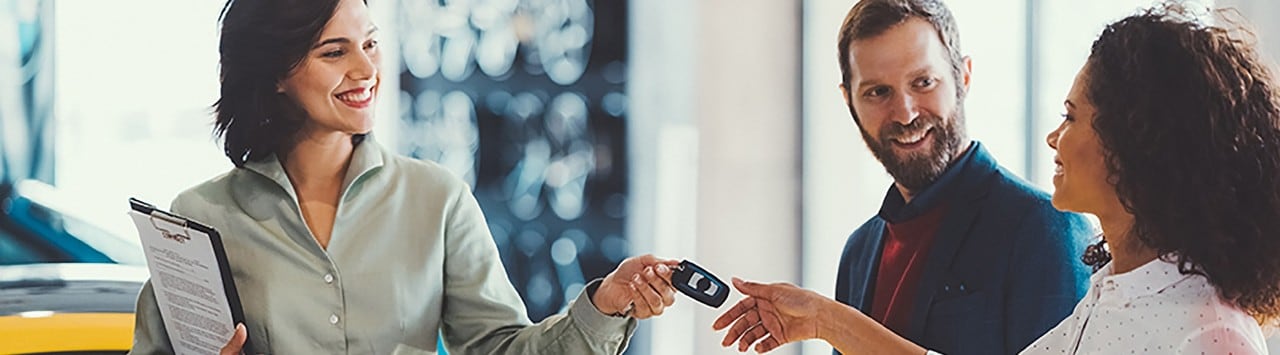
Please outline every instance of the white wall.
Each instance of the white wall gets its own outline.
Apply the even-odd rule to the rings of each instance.
[[[1280,14],[1280,1],[1270,0],[1216,0],[1217,6],[1224,8],[1234,8],[1248,20],[1251,26],[1255,28],[1255,33],[1260,41],[1262,50],[1271,57],[1274,64],[1276,56],[1280,54],[1280,22],[1274,20],[1274,14]]]
[[[633,173],[632,238],[638,243],[652,236],[651,250],[636,244],[636,253],[653,251],[662,256],[693,260],[727,281],[731,276],[770,281],[799,282],[800,228],[800,1],[767,0],[709,0],[705,1],[647,0],[630,2],[632,27],[631,69],[628,92],[632,100],[630,122]],[[740,297],[735,293],[719,311],[682,298],[662,317],[649,321],[654,333],[651,344],[653,354],[728,354],[737,352],[719,346],[723,334],[710,331],[713,319]],[[782,354],[796,354],[798,346],[777,350]]]

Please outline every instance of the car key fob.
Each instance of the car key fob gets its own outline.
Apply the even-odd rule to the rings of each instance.
[[[729,291],[728,286],[714,275],[697,265],[684,259],[671,276],[671,285],[682,293],[702,303],[717,309],[726,301]]]

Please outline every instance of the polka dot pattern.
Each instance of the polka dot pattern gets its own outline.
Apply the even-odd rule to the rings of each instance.
[[[1265,339],[1261,329],[1251,316],[1220,299],[1212,286],[1200,275],[1182,275],[1175,264],[1157,259],[1127,273],[1114,274],[1109,264],[1092,276],[1088,292],[1069,317],[1022,352],[1022,354],[1267,354]]]

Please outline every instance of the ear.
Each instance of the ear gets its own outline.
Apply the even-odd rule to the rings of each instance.
[[[971,79],[972,69],[972,61],[970,56],[966,56],[962,58],[963,64],[963,70],[962,75],[963,87],[965,94],[969,91]]]
[[[278,82],[277,81],[276,88],[276,93],[281,94],[285,93],[284,85]]]
[[[836,85],[841,92],[841,97],[847,105],[851,106],[851,100],[850,96],[849,89],[845,83],[841,83]]]

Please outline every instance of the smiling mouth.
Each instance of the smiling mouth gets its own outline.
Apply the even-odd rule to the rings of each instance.
[[[909,149],[916,148],[930,136],[933,129],[921,130],[912,134],[897,137],[890,140],[898,146]]]
[[[374,97],[374,88],[357,88],[340,93],[333,96],[339,101],[348,106],[355,108],[364,108],[369,106]]]

